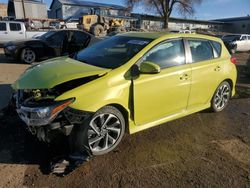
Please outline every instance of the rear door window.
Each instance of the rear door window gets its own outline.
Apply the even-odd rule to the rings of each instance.
[[[219,57],[221,54],[221,44],[219,42],[211,41],[211,45],[212,43],[214,50],[215,48],[216,55],[215,53],[215,58]]]
[[[213,50],[212,46],[211,46],[209,41],[205,40],[188,40],[188,43],[190,47],[192,58],[192,63],[204,61],[209,60],[214,58]]]
[[[6,31],[7,30],[6,25],[6,23],[0,23],[0,31]]]
[[[20,31],[21,29],[21,24],[17,23],[11,23],[9,24],[10,28],[10,31]]]

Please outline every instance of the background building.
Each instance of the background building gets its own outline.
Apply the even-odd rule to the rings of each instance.
[[[6,17],[7,15],[7,5],[2,3],[0,3],[0,17]]]
[[[211,21],[201,20],[189,19],[175,18],[171,17],[169,20],[169,29],[178,31],[179,30],[194,30],[199,29],[206,30],[217,31],[221,30],[223,26],[223,22],[217,21]],[[138,19],[135,25],[136,25],[137,28],[151,30],[159,30],[163,29],[163,23],[161,19],[161,17],[152,15],[138,14],[132,13],[131,16],[136,18]]]
[[[244,17],[227,18],[223,19],[218,19],[214,21],[224,22],[223,23],[223,31],[233,33],[239,33],[246,34],[250,34],[250,17],[249,15]]]
[[[11,17],[18,19],[28,18],[33,19],[46,19],[47,17],[47,8],[45,3],[42,2],[44,1],[26,0],[9,0],[8,5],[8,16]]]
[[[84,14],[89,14],[93,8],[98,8],[111,9],[115,11],[126,11],[126,8],[122,6],[109,4],[99,3],[90,2],[86,1],[72,0],[53,0],[51,4],[49,14],[49,18],[59,19],[78,18],[82,16]]]

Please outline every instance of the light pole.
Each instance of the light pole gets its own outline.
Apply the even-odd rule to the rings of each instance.
[[[25,6],[24,8],[25,3],[24,5],[24,0],[22,0],[22,4],[23,12],[24,19],[26,19]]]

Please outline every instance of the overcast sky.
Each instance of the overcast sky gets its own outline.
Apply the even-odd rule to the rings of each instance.
[[[219,18],[236,17],[250,15],[250,0],[203,0],[202,4],[196,7],[195,9],[196,11],[192,18],[197,19],[204,19],[206,20]],[[124,0],[105,0],[105,4],[106,3],[116,4],[120,5],[124,5]],[[136,7],[133,12],[137,12],[142,13],[148,12],[143,9],[143,7]],[[174,12],[171,17],[182,17],[182,15],[179,15],[178,12]],[[52,0],[45,0],[49,9],[50,3],[51,5]],[[103,0],[89,0],[87,1],[98,2],[104,2]],[[7,4],[8,0],[0,0],[1,3],[2,1]]]

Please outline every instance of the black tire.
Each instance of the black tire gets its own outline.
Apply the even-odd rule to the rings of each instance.
[[[231,92],[232,92],[231,86],[227,81],[223,81],[217,88],[215,92],[211,101],[211,110],[214,112],[219,112],[225,109],[228,104],[229,100],[231,96]]]
[[[24,63],[30,64],[34,62],[35,62],[36,58],[36,54],[33,49],[29,48],[23,48],[21,51],[20,56],[20,60]]]
[[[125,121],[123,116],[121,112],[116,108],[112,106],[105,106],[99,110],[93,115],[89,117],[84,121],[83,125],[79,125],[75,126],[70,137],[71,153],[90,153],[94,155],[102,155],[107,153],[113,150],[119,144],[123,137],[125,132]],[[103,115],[104,115],[104,122],[108,123],[107,119],[110,117],[108,115],[112,115],[109,121],[111,122],[115,120],[119,121],[120,124],[113,128],[118,128],[119,126],[120,132],[120,133],[116,135],[117,137],[114,143],[110,143],[110,145],[105,149],[99,147],[99,145],[95,148],[93,148],[93,146],[96,142],[95,141],[93,145],[90,144],[91,140],[97,139],[101,138],[99,142],[97,142],[101,145],[104,144],[106,137],[110,142],[109,137],[110,137],[114,139],[113,135],[110,133],[115,133],[113,132],[109,132],[108,128],[112,128],[108,126],[113,126],[113,124],[111,125],[107,125],[107,129],[102,134],[102,129],[99,130],[100,135],[96,135],[98,134],[92,130],[91,126],[92,122],[98,120],[96,119]],[[106,117],[108,116],[109,117],[105,120],[105,115]],[[102,127],[104,123],[99,126]],[[99,128],[99,127],[96,122],[97,127]]]
[[[105,33],[104,27],[102,25],[98,24],[96,26],[95,24],[92,28],[91,26],[91,33],[95,36],[103,36]]]
[[[126,30],[124,27],[120,26],[121,27],[117,27],[116,30],[118,33],[122,33],[127,31]]]

